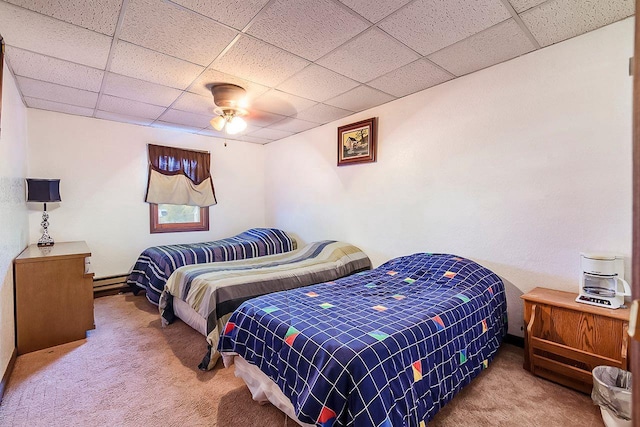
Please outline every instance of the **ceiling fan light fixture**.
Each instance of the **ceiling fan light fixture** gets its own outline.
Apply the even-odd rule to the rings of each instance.
[[[229,134],[233,135],[241,132],[246,129],[247,125],[246,121],[240,117],[236,116],[227,121],[225,131]]]
[[[215,116],[210,122],[211,126],[217,131],[222,131],[226,123],[226,121],[225,117],[221,116]]]
[[[243,103],[246,103],[246,90],[238,85],[225,83],[223,84],[215,84],[210,88],[213,96],[215,105],[218,107],[226,109],[229,108],[233,109],[241,107]]]
[[[240,116],[246,115],[247,111],[244,109],[247,105],[246,93],[245,89],[237,85],[224,83],[225,84],[214,84],[211,88],[212,93],[216,107],[214,110],[215,117],[210,121],[211,125],[215,130],[220,131],[224,129],[227,134],[233,135],[241,132],[246,129],[247,123]]]

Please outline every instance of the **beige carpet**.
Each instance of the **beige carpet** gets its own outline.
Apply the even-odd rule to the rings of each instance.
[[[129,294],[100,298],[95,301],[96,330],[85,340],[31,353],[18,358],[4,400],[0,406],[0,426],[96,426],[111,425],[142,426],[227,426],[231,427],[272,426],[296,426],[272,405],[261,406],[253,401],[243,382],[234,376],[233,369],[224,369],[220,364],[211,372],[199,372],[197,366],[206,349],[205,338],[181,322],[162,329],[157,311],[141,296],[135,297]],[[478,377],[437,415],[429,426],[602,426],[597,407],[593,406],[589,397],[530,375],[522,369],[522,349],[505,344],[489,369]]]

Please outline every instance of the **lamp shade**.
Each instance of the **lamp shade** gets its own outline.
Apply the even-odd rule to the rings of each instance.
[[[226,128],[226,132],[229,134],[233,135],[238,133],[241,132],[246,129],[247,125],[247,124],[244,119],[240,118],[242,117],[235,116],[227,123]]]
[[[59,189],[60,179],[31,179],[27,178],[27,202],[57,202],[61,201],[60,193]]]
[[[220,131],[225,127],[226,121],[225,117],[221,116],[215,116],[210,122],[210,123],[215,130]]]

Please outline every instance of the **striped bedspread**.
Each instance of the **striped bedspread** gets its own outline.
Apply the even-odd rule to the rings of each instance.
[[[219,356],[216,350],[221,330],[230,314],[245,301],[257,296],[333,280],[358,272],[371,269],[371,263],[366,254],[356,247],[347,243],[334,241],[322,241],[309,244],[303,248],[284,254],[262,257],[258,259],[185,266],[176,270],[169,279],[160,299],[160,311],[165,324],[174,321],[173,298],[178,298],[184,301],[207,321],[207,340],[214,350],[206,355],[200,367],[202,369],[211,369]]]
[[[214,241],[200,243],[158,246],[148,248],[140,254],[126,282],[137,292],[138,288],[144,289],[148,300],[156,305],[168,279],[173,272],[180,267],[186,265],[245,259],[287,252],[294,250],[297,244],[295,239],[282,230],[271,228],[254,228],[232,237]]]

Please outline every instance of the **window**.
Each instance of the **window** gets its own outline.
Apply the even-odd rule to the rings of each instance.
[[[160,146],[149,144],[149,178],[145,200],[150,206],[150,233],[197,231],[209,231],[209,206],[217,204],[210,172],[210,154],[206,152]]]
[[[150,204],[150,215],[151,233],[177,232],[192,231],[209,231],[209,211],[208,207],[203,207],[183,205],[155,204]]]
[[[196,206],[159,204],[157,207],[159,216],[158,220],[159,224],[184,223],[200,222],[200,208]]]

